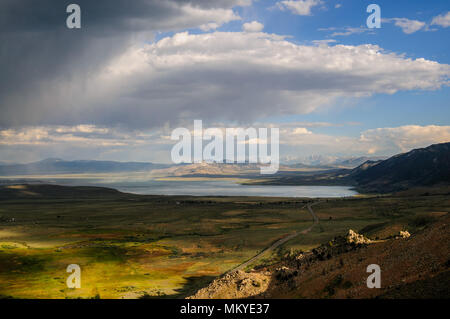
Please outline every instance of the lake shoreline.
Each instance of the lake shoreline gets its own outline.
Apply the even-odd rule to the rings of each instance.
[[[140,181],[123,179],[117,180],[82,178],[58,178],[43,180],[31,178],[16,180],[13,179],[0,181],[0,184],[45,184],[67,186],[90,186],[110,188],[126,193],[138,195],[184,196],[226,196],[233,197],[238,196],[261,197],[309,198],[336,198],[351,197],[361,195],[351,186],[327,185],[254,185],[241,183],[240,180],[232,179],[184,180],[180,179],[174,180],[167,180],[153,179]]]

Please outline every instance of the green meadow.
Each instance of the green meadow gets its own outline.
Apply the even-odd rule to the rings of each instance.
[[[305,206],[309,199],[241,197],[181,197],[128,195],[119,193],[106,196],[77,198],[76,194],[71,198],[52,199],[39,197],[4,199],[0,201],[0,297],[5,298],[182,298],[202,287],[218,276],[249,259],[278,239],[311,226],[312,218]],[[415,231],[425,226],[435,216],[448,212],[450,205],[448,195],[429,196],[377,197],[323,200],[313,207],[321,222],[307,234],[294,238],[256,264],[275,262],[280,253],[290,250],[307,250],[346,232],[350,228],[364,232],[373,237],[385,238],[403,229]],[[69,274],[65,271],[69,264],[78,264],[81,268],[81,289],[69,289],[65,283]]]

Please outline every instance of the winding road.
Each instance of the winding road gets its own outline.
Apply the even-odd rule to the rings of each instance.
[[[260,259],[264,254],[277,248],[281,245],[294,238],[301,234],[306,234],[310,232],[315,225],[319,223],[319,219],[311,207],[321,202],[320,201],[305,205],[306,206],[313,219],[313,224],[306,229],[300,232],[296,232],[280,239],[275,242],[270,246],[266,248],[253,257],[247,261],[228,271],[228,273],[239,270],[245,269],[249,265]],[[305,206],[301,207],[304,208]]]

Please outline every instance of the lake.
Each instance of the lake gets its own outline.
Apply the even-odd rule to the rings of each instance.
[[[55,176],[42,176],[32,178],[28,176],[15,179],[15,178],[8,179],[10,183],[40,183],[61,185],[68,186],[95,186],[113,188],[122,192],[145,195],[181,195],[204,196],[254,196],[277,197],[347,197],[359,194],[347,186],[303,186],[259,185],[242,185],[232,180],[159,180],[143,178],[139,180],[135,178],[100,178],[80,177],[76,178]]]
[[[137,183],[133,182],[128,183],[124,182],[116,183],[95,183],[96,185],[114,188],[123,192],[148,195],[182,195],[205,196],[256,196],[279,197],[344,197],[357,195],[357,192],[346,186],[284,186],[262,185],[242,185],[232,181],[209,181],[150,181]]]

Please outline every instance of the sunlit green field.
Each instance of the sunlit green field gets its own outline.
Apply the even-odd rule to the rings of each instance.
[[[36,199],[0,200],[0,296],[18,298],[96,298],[185,297],[221,274],[245,261],[281,237],[308,228],[312,223],[312,218],[304,207],[306,199],[255,198],[239,197],[205,198],[122,195],[118,198],[113,197],[74,199]],[[322,221],[308,234],[299,236],[285,244],[281,250],[292,249],[309,249],[346,232],[350,228],[360,230],[365,228],[374,236],[383,236],[400,228],[410,228],[421,227],[413,223],[420,215],[430,219],[435,214],[447,212],[450,206],[448,195],[409,198],[368,198],[324,201],[313,208]],[[70,264],[78,264],[81,268],[81,289],[69,289],[66,285],[67,274],[66,267]]]
[[[15,218],[15,222],[1,222],[0,227],[0,295],[22,298],[64,298],[68,297],[135,298],[145,295],[159,295],[181,296],[203,285],[211,279],[247,259],[279,237],[308,226],[311,222],[311,218],[300,201],[288,203],[285,207],[254,199],[206,199],[130,196],[130,199],[37,200],[1,201],[0,215],[4,218]],[[82,288],[74,290],[66,288],[66,267],[70,264],[79,264],[82,271]]]

